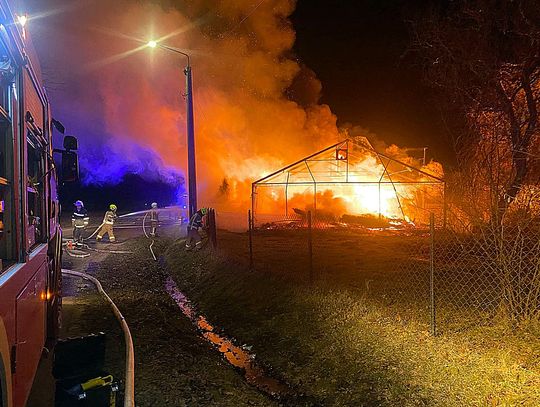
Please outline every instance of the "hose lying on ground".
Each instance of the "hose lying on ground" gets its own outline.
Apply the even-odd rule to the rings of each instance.
[[[133,212],[128,214],[120,215],[119,218],[127,217],[144,213],[145,214],[142,222],[142,226],[143,232],[146,238],[151,239],[146,230],[145,223],[149,213],[150,213],[150,210],[145,210],[143,211]],[[114,251],[116,250],[108,251],[91,248],[86,245],[86,249],[98,252],[118,254],[130,254],[133,252],[121,251]],[[104,224],[104,222],[97,227],[91,235],[82,239],[84,241],[88,240],[95,236],[96,234]],[[151,253],[154,260],[157,261],[157,259],[153,250],[153,248],[155,241],[152,237],[152,241],[149,247]],[[66,250],[70,256],[83,258],[84,257],[88,257],[88,255],[78,255],[71,253]],[[125,228],[129,228],[138,227],[134,225],[135,226],[116,226],[120,229]]]
[[[157,261],[157,259],[154,253],[153,248],[154,243],[155,243],[153,239],[149,247],[151,253],[153,257],[154,261]]]
[[[148,212],[147,212],[144,217],[142,222],[142,226],[143,232],[146,238],[150,238],[148,235],[146,231],[145,222],[148,215]],[[154,260],[155,261],[157,261],[157,259],[153,250],[154,240],[152,237],[152,241],[149,247],[149,249],[151,253]]]
[[[84,258],[90,256],[90,254],[83,251],[79,249],[84,247],[84,249],[100,253],[117,254],[133,254],[133,251],[115,250],[106,250],[93,248],[86,244],[75,245],[73,248],[69,248],[68,244],[69,240],[68,242],[62,244],[63,247],[67,254],[72,257]]]
[[[110,305],[123,330],[126,347],[126,362],[125,369],[126,373],[125,380],[125,386],[124,407],[135,407],[134,394],[134,350],[132,338],[129,328],[123,316],[120,311],[112,300],[104,290],[99,280],[87,274],[67,269],[62,269],[62,274],[79,277],[88,280],[94,284],[99,292],[106,300]]]
[[[85,249],[101,253],[121,254],[133,254],[133,252],[132,251],[114,250],[106,250],[93,248],[86,244],[84,244],[81,246],[85,248]]]
[[[69,249],[65,248],[65,252],[71,257],[80,258],[85,258],[91,256],[89,255],[91,254],[80,251],[77,251],[80,253],[75,253],[75,252]]]

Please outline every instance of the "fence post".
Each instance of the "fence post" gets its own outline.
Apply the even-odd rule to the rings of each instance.
[[[309,273],[309,279],[310,283],[313,283],[313,257],[312,236],[312,215],[311,211],[308,211],[307,215],[308,227],[308,251]]]
[[[253,241],[252,237],[253,221],[251,211],[252,210],[248,210],[248,225],[249,245],[249,255],[250,261],[249,265],[251,271],[254,267],[253,256]]]
[[[432,335],[436,337],[436,309],[435,305],[434,272],[434,253],[435,247],[434,236],[435,232],[434,221],[434,214],[430,212],[430,330]]]
[[[447,200],[447,196],[446,198],[447,192],[447,188],[446,183],[445,181],[443,188],[443,229],[445,230],[447,226],[447,204],[448,206]]]
[[[210,209],[209,212],[209,231],[210,229],[209,237],[213,247],[213,249],[217,249],[217,226],[216,222],[215,211],[214,209]]]

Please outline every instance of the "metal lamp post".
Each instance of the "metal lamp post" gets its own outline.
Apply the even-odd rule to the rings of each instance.
[[[187,126],[188,167],[188,182],[189,218],[197,211],[197,197],[196,174],[195,147],[194,125],[193,104],[192,81],[192,73],[189,55],[177,49],[159,43],[155,41],[151,41],[147,43],[149,47],[154,48],[158,47],[162,49],[183,55],[187,58],[187,64],[184,69],[184,73],[186,77],[186,112],[187,116],[186,120]]]

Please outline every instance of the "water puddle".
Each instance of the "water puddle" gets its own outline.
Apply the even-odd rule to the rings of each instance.
[[[279,399],[286,398],[292,396],[291,391],[287,385],[277,380],[266,375],[263,369],[254,362],[255,355],[250,353],[247,349],[234,345],[231,339],[220,333],[216,332],[214,327],[206,320],[204,316],[198,315],[188,299],[178,288],[173,280],[170,276],[166,278],[165,287],[167,292],[177,304],[185,316],[189,318],[197,327],[205,339],[214,345],[230,364],[242,370],[244,374],[246,381],[261,391]]]

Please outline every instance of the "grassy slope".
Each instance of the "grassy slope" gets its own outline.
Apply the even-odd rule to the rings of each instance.
[[[142,407],[149,406],[270,406],[275,404],[246,384],[240,374],[227,365],[221,356],[199,337],[192,324],[181,313],[176,305],[163,290],[163,278],[156,263],[151,259],[145,238],[123,244],[122,250],[134,250],[134,255],[112,255],[99,264],[96,275],[124,315],[130,327],[134,341],[136,362],[135,383],[137,405]],[[112,336],[108,352],[112,345],[116,344],[114,351],[120,355],[110,355],[108,366],[113,371],[118,371],[117,377],[123,377],[123,346],[117,322],[102,301],[94,295],[88,295],[85,305],[77,311],[79,322],[66,331],[66,335],[78,335],[93,330],[103,330]],[[155,249],[157,253],[162,249],[159,244]]]
[[[269,273],[248,272],[240,258],[245,255],[245,246],[240,243],[245,237],[238,235],[226,235],[238,241],[227,245],[228,252],[214,257],[207,252],[186,253],[176,244],[166,252],[170,270],[179,285],[209,319],[238,340],[252,345],[260,360],[270,365],[288,381],[326,405],[406,406],[430,405],[453,406],[492,405],[540,405],[540,361],[538,355],[537,339],[512,336],[499,327],[484,327],[435,338],[429,336],[424,328],[394,317],[364,301],[358,291],[336,286],[326,282],[310,287],[298,281]]]

